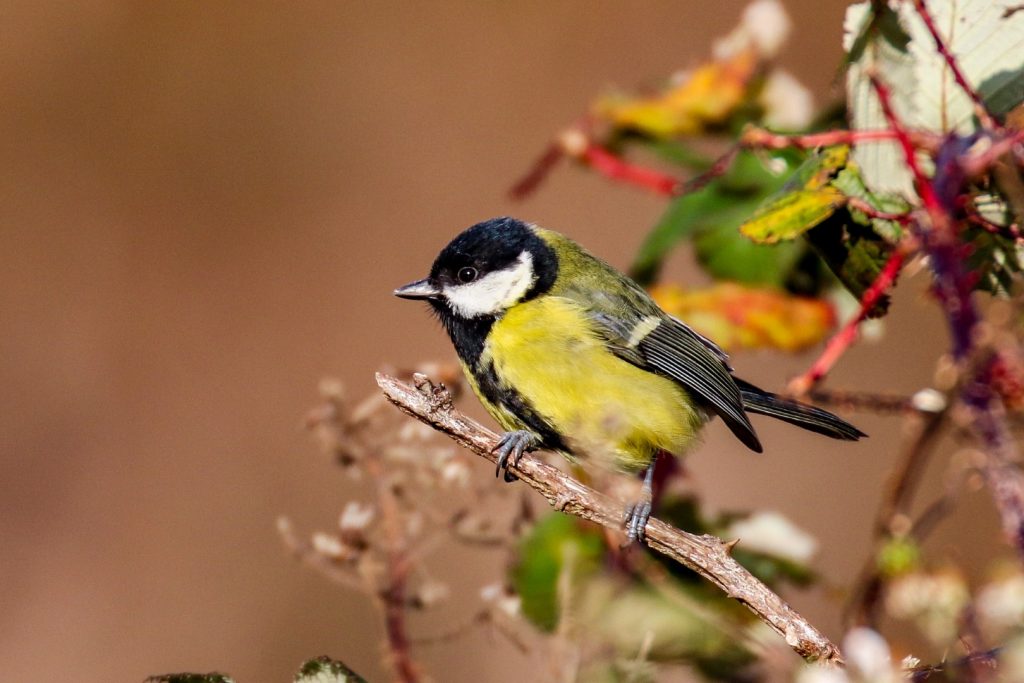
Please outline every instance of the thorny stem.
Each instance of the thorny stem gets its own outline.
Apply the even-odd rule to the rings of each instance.
[[[898,247],[892,254],[875,280],[862,296],[857,314],[850,320],[830,339],[822,353],[807,371],[790,382],[789,390],[797,396],[803,395],[823,379],[856,338],[858,327],[893,284],[903,265],[905,258],[904,250]]]
[[[844,144],[849,145],[865,142],[887,141],[896,139],[896,133],[890,129],[868,130],[837,130],[801,135],[780,135],[761,128],[749,127],[741,135],[741,143],[744,147],[768,149],[812,149]],[[922,142],[924,137],[933,137],[922,133]]]
[[[904,162],[913,174],[916,189],[929,218],[928,230],[918,225],[921,241],[929,256],[934,275],[934,292],[942,303],[947,316],[952,338],[952,355],[958,364],[965,365],[971,352],[979,315],[973,298],[970,278],[963,262],[963,252],[952,216],[952,198],[938,195],[934,183],[925,176],[917,162],[915,150],[891,103],[889,89],[873,72],[870,77],[889,126],[896,134],[904,153]],[[1016,464],[1016,447],[1006,423],[1001,403],[987,379],[987,369],[973,375],[963,388],[960,396],[973,415],[972,427],[985,446],[986,460],[982,473],[998,511],[1008,541],[1024,558],[1024,475]]]
[[[837,130],[805,135],[780,135],[755,127],[747,128],[741,136],[740,141],[714,162],[711,168],[688,181],[684,181],[670,174],[626,161],[594,140],[589,121],[584,121],[568,128],[552,142],[526,173],[508,192],[513,200],[522,200],[536,190],[563,157],[575,159],[610,179],[643,188],[665,197],[679,197],[698,190],[727,171],[739,150],[744,148],[779,149],[793,148],[810,149],[825,146],[892,140],[896,138],[895,132],[887,129],[855,131]],[[939,145],[937,136],[923,132],[913,132],[915,143],[924,148],[935,148]]]
[[[777,595],[733,559],[726,544],[714,536],[689,534],[653,518],[647,524],[646,542],[651,548],[694,570],[733,598],[745,605],[770,627],[785,638],[786,644],[803,657],[835,665],[842,665],[842,657],[837,647]],[[393,377],[378,372],[376,379],[386,397],[404,412],[448,435],[463,446],[493,463],[496,459],[494,449],[499,441],[496,435],[454,409],[446,388],[434,386],[424,375],[413,376],[417,386],[411,386]],[[609,499],[555,468],[527,454],[515,468],[520,479],[539,493],[558,510],[599,524],[610,529],[621,530],[621,508]]]
[[[996,122],[987,109],[976,90],[968,83],[966,78],[959,66],[955,57],[949,49],[944,39],[939,32],[924,0],[912,0],[914,7],[934,40],[937,49],[944,59],[958,85],[971,100],[974,105],[975,113],[983,127],[991,130],[996,128]]]

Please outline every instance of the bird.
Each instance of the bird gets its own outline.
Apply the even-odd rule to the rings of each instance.
[[[759,453],[764,449],[747,414],[765,415],[838,440],[858,440],[866,434],[842,419],[819,408],[780,397],[735,376],[726,352],[662,309],[641,286],[563,234],[508,216],[482,221],[459,233],[436,257],[427,277],[395,289],[399,298],[426,301],[450,337],[469,385],[490,415],[505,430],[495,448],[497,468],[507,482],[516,478],[509,468],[517,466],[524,452],[543,449],[559,452],[574,462],[597,460],[620,472],[643,475],[639,498],[626,506],[623,520],[628,542],[643,541],[652,506],[655,464],[662,453],[681,458],[694,448],[703,427],[717,416],[747,448]]]

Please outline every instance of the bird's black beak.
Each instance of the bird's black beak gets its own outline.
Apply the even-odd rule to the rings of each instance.
[[[408,299],[431,299],[441,297],[441,291],[427,279],[423,279],[405,285],[395,290],[394,295],[401,298]]]

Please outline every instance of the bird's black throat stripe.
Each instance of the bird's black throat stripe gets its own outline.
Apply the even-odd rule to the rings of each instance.
[[[541,439],[541,446],[548,449],[571,453],[571,449],[566,444],[559,433],[534,408],[520,393],[500,381],[492,363],[479,363],[471,367],[481,392],[492,404],[500,406],[517,417],[529,430],[537,434]]]
[[[435,311],[449,334],[460,358],[473,374],[480,391],[489,402],[515,415],[527,428],[541,437],[543,447],[568,453],[572,452],[557,431],[536,410],[531,404],[516,391],[500,381],[492,363],[481,361],[484,347],[490,329],[497,320],[496,316],[486,316],[467,318],[455,315],[445,304],[434,305]]]

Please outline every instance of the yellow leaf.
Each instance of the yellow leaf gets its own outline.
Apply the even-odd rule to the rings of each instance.
[[[754,76],[757,72],[760,60],[752,49],[746,49],[724,60],[707,63],[696,68],[680,83],[657,96],[637,99],[605,98],[595,105],[597,115],[609,121],[617,127],[638,130],[655,137],[665,138],[674,136],[698,134],[711,125],[723,123],[744,100]]]
[[[752,216],[740,226],[740,232],[757,244],[773,244],[783,240],[792,240],[829,217],[847,201],[844,193],[830,183],[846,165],[849,157],[849,147],[844,144],[826,148],[807,160],[781,190],[762,204]]]
[[[665,311],[679,318],[726,350],[761,348],[773,348],[790,352],[800,351],[821,341],[835,325],[835,313],[830,303],[821,299],[794,296],[777,290],[754,288],[724,281],[707,288],[687,291],[676,285],[666,284],[654,286],[651,291],[652,296]]]
[[[755,242],[761,244],[772,244],[780,241],[793,239],[830,216],[836,209],[845,203],[845,196],[831,185],[817,189],[792,191],[759,208],[754,215],[740,226],[740,232]]]

